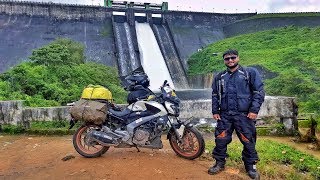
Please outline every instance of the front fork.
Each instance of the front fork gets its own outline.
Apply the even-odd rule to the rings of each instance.
[[[186,128],[190,128],[194,125],[190,123],[190,119],[187,120],[183,122],[177,117],[168,117],[169,121],[168,122],[168,126],[172,128],[176,136],[178,141],[180,142],[178,143],[182,143],[182,139],[185,129]]]

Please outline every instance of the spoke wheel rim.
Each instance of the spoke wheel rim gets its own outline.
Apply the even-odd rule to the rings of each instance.
[[[77,133],[76,143],[80,150],[87,154],[94,154],[100,152],[103,148],[103,146],[99,145],[100,144],[94,145],[90,145],[86,142],[88,141],[86,136],[90,129],[93,129],[97,127],[92,125],[90,126],[86,126],[82,128],[78,134]]]

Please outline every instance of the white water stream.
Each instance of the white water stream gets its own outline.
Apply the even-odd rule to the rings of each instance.
[[[172,88],[174,88],[174,84],[173,83],[169,72],[165,62],[158,44],[154,34],[149,24],[147,23],[140,23],[136,22],[136,28],[138,44],[139,47],[141,64],[145,72],[149,77],[150,81],[150,86],[149,88],[153,91],[159,91],[160,86],[163,84],[164,80],[167,80]]]

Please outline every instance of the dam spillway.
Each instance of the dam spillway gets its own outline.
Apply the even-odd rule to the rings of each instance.
[[[186,74],[180,61],[170,30],[159,18],[155,19],[153,23],[148,23],[146,19],[140,17],[134,24],[130,25],[129,21],[123,16],[118,15],[113,17],[113,26],[117,55],[117,60],[119,75],[123,77],[131,73],[140,66],[141,66],[148,75],[151,82],[151,89],[158,90],[160,84],[165,80],[166,80],[177,89],[189,89],[189,86]],[[138,48],[133,46],[137,44]]]

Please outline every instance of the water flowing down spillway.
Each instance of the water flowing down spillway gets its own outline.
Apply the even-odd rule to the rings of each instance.
[[[190,89],[187,78],[182,65],[180,62],[180,59],[176,51],[173,40],[171,37],[169,30],[166,26],[167,25],[161,25],[153,24],[153,28],[154,32],[155,35],[158,40],[159,45],[165,60],[172,79],[177,89]]]
[[[124,23],[124,24],[126,35],[127,40],[128,44],[130,59],[131,70],[133,70],[137,69],[140,65],[140,64],[137,57],[136,56],[133,44],[133,39],[131,35],[130,29],[130,25],[129,27],[128,23]]]
[[[159,88],[166,79],[169,82],[170,86],[174,88],[174,84],[173,83],[169,72],[163,57],[156,39],[154,34],[149,24],[147,23],[140,23],[136,22],[136,26],[137,38],[139,47],[141,64],[145,72],[149,76],[150,82],[150,89],[154,91],[159,90]]]
[[[114,28],[116,43],[118,50],[118,60],[119,72],[120,76],[127,75],[130,71],[129,67],[130,68],[128,59],[128,53],[126,53],[127,49],[126,44],[122,43],[128,41],[121,40],[126,36],[124,32],[126,31],[122,31],[123,27],[123,23],[115,23],[113,24]]]
[[[120,76],[124,76],[130,74],[133,70],[138,68],[140,66],[140,62],[136,56],[135,51],[133,45],[133,39],[131,35],[130,28],[130,27],[127,22],[123,23],[115,23],[117,22],[113,23],[113,24],[115,36],[117,49],[118,49],[118,64],[119,72]]]

